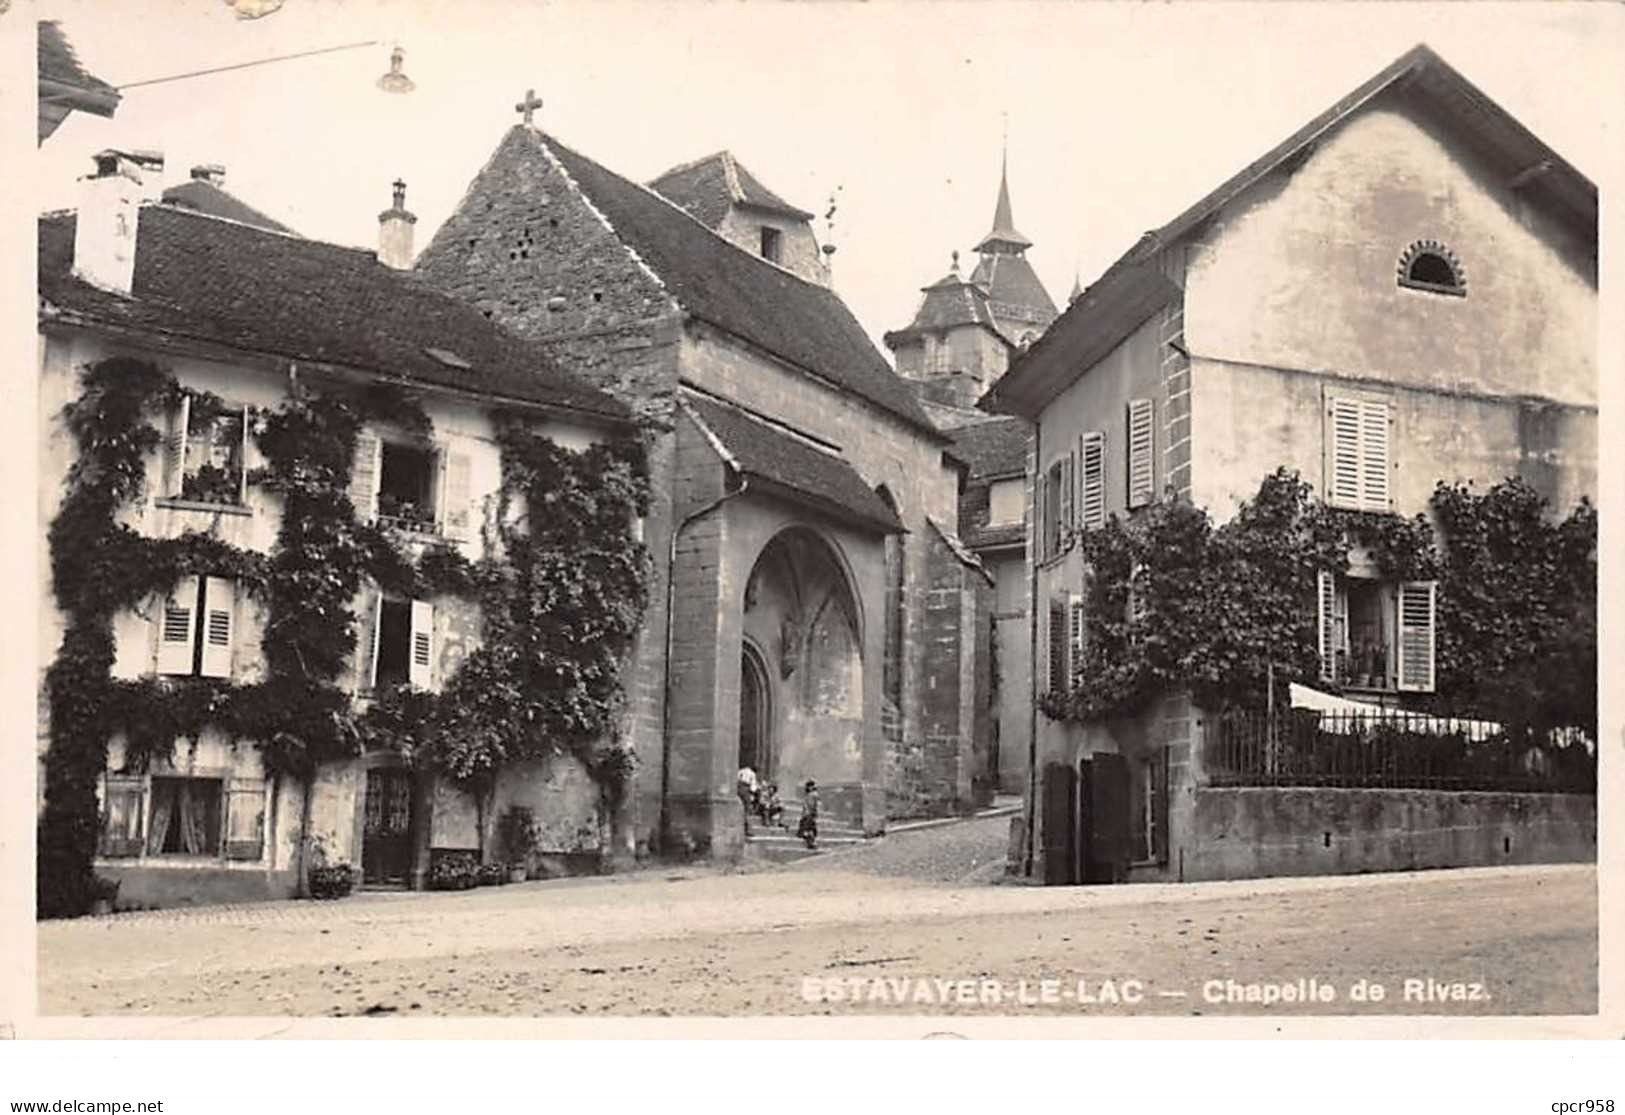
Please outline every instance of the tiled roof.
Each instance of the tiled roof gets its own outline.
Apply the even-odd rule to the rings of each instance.
[[[466,305],[378,262],[373,253],[279,234],[164,205],[148,205],[139,212],[133,292],[127,298],[100,290],[71,275],[76,217],[70,213],[39,219],[39,290],[41,298],[63,310],[110,325],[214,343],[253,352],[333,364],[417,382],[564,408],[612,420],[629,420],[624,404],[558,367],[542,347],[514,337]],[[430,353],[431,349],[455,357],[451,362]]]
[[[1178,290],[1161,273],[1162,254],[1218,211],[1378,99],[1395,94],[1413,98],[1511,177],[1533,168],[1541,168],[1521,189],[1588,233],[1595,249],[1598,212],[1597,186],[1428,47],[1420,43],[1213,190],[1160,229],[1147,233],[1089,286],[979,403],[986,409],[1035,415],[1050,401]]]
[[[989,421],[977,422],[957,428],[952,432],[954,453],[969,466],[969,479],[973,482],[984,477],[1024,473],[1030,439],[1030,428],[1023,420],[1013,417],[1001,417]]]
[[[985,288],[997,314],[1000,306],[1010,306],[1030,311],[1038,317],[1035,326],[1040,330],[1057,316],[1057,308],[1025,256],[991,252],[983,254],[970,279]]]
[[[37,61],[39,78],[77,88],[111,102],[99,115],[112,116],[112,106],[118,104],[119,95],[113,86],[85,70],[57,21],[39,21],[38,28]]]
[[[209,181],[193,179],[164,190],[162,196],[164,202],[209,215],[236,221],[270,231],[297,236],[294,230],[252,207]]]
[[[712,229],[717,228],[733,205],[744,205],[780,213],[802,220],[812,220],[812,214],[790,204],[764,185],[728,151],[724,150],[699,160],[670,169],[649,183],[650,188]]]
[[[516,125],[503,144],[522,143],[538,157],[549,151],[620,238],[648,266],[687,313],[799,367],[824,378],[934,436],[939,436],[906,383],[891,368],[838,295],[734,246],[649,189],[628,180],[540,132]]]
[[[892,534],[904,529],[892,510],[843,458],[732,406],[705,396],[686,391],[681,397],[683,406],[724,447],[734,466],[749,477],[756,477],[793,493],[802,500],[845,517],[856,516],[860,521]]]
[[[989,306],[986,290],[961,278],[956,270],[922,290],[923,297],[914,318],[907,328],[886,333],[883,339],[888,346],[894,348],[926,331],[938,331],[966,324],[982,325],[1001,337]]]

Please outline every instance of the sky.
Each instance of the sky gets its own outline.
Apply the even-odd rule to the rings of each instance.
[[[37,209],[72,206],[91,153],[107,145],[161,149],[168,181],[183,181],[194,163],[224,163],[228,190],[309,237],[371,248],[395,177],[406,180],[421,250],[517,117],[513,105],[532,87],[543,102],[536,122],[564,142],[625,176],[645,182],[669,167],[727,147],[776,193],[821,215],[835,193],[833,228],[816,231],[835,246],[835,286],[873,337],[909,322],[924,286],[946,272],[953,249],[966,258],[991,223],[1005,133],[1016,225],[1035,243],[1028,256],[1059,305],[1079,275],[1086,285],[1146,230],[1159,226],[1416,43],[1425,41],[1578,168],[1601,182],[1620,160],[1625,21],[1617,4],[1476,4],[747,3],[532,3],[288,0],[277,14],[242,22],[222,0],[40,0],[38,18],[57,18],[89,70],[115,85],[372,39],[370,47],[128,90],[113,121],[74,113],[36,153]],[[397,43],[416,91],[392,97],[374,87]]]

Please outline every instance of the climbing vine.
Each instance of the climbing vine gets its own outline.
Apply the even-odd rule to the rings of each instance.
[[[1436,711],[1499,717],[1507,722],[1595,727],[1595,510],[1585,501],[1563,522],[1553,523],[1547,502],[1520,479],[1509,479],[1484,492],[1440,483],[1431,500],[1432,518],[1350,512],[1326,507],[1294,472],[1273,472],[1229,522],[1215,528],[1204,512],[1181,501],[1166,501],[1125,522],[1116,518],[1078,538],[1084,561],[1084,642],[1069,690],[1044,694],[1040,706],[1052,718],[1089,722],[1129,713],[1166,688],[1185,688],[1205,707],[1262,706],[1272,672],[1278,688],[1293,680],[1323,686],[1319,676],[1316,586],[1319,571],[1347,573],[1351,549],[1358,545],[1385,581],[1437,580],[1436,693],[1425,701]]]
[[[616,804],[631,768],[630,752],[592,749],[620,708],[620,665],[640,622],[647,591],[647,554],[632,533],[633,518],[646,512],[647,478],[640,449],[598,447],[574,454],[510,421],[503,424],[503,504],[525,508],[513,522],[499,516],[500,547],[477,568],[449,546],[431,544],[411,561],[386,532],[358,520],[348,492],[357,432],[369,420],[427,433],[429,421],[413,399],[390,387],[297,396],[279,409],[251,414],[254,437],[266,463],[246,480],[282,502],[279,535],[270,554],[248,551],[195,531],[170,539],[146,538],[118,520],[119,510],[141,494],[148,457],[162,440],[152,421],[178,402],[182,390],[171,377],[146,362],[116,357],[84,369],[81,393],[63,413],[78,450],[48,536],[53,591],[65,620],[63,639],[46,679],[50,720],[37,878],[38,913],[46,917],[83,913],[99,890],[92,867],[98,840],[97,786],[113,735],[123,733],[125,768],[137,772],[169,758],[178,739],[195,741],[210,726],[259,745],[268,772],[310,780],[319,764],[380,745],[477,790],[505,763],[562,742],[580,754]],[[216,678],[113,680],[115,614],[167,593],[188,574],[224,577],[264,605],[264,680],[249,685]],[[367,576],[385,591],[422,598],[451,594],[480,603],[486,638],[436,695],[402,687],[381,693],[369,712],[359,717],[343,681],[356,645],[354,602]],[[213,395],[188,393],[196,415],[223,411]]]

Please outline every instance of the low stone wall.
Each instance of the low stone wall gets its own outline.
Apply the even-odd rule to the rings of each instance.
[[[1589,795],[1468,792],[1421,790],[1300,788],[1195,788],[1189,829],[1177,843],[1172,870],[1187,881],[1278,876],[1339,874],[1501,864],[1594,861],[1596,853],[1596,798]]]
[[[297,873],[293,870],[259,870],[233,868],[117,867],[98,864],[97,875],[119,882],[117,901],[118,908],[163,908],[264,901],[294,897],[297,890]]]

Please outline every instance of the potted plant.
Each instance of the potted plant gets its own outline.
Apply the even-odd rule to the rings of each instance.
[[[510,882],[524,882],[528,876],[529,860],[539,843],[539,833],[531,810],[527,807],[514,805],[505,810],[499,822],[499,836],[507,863]]]
[[[468,889],[478,884],[478,867],[472,851],[454,850],[442,853],[435,859],[431,872],[431,888],[439,890],[455,890]]]
[[[310,896],[315,899],[331,900],[346,897],[353,890],[355,879],[351,865],[346,861],[330,862],[326,839],[318,836],[312,843],[314,862],[310,870],[308,883]]]
[[[482,886],[500,885],[506,883],[508,879],[508,871],[506,865],[495,862],[478,865],[477,876],[478,884]]]

